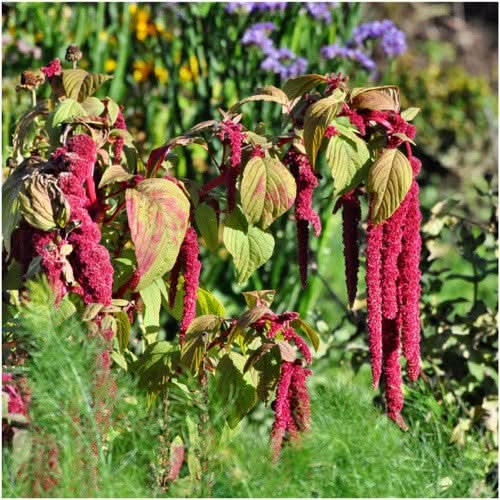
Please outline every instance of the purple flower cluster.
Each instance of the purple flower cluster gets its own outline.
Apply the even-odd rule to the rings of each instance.
[[[273,41],[269,38],[268,34],[276,29],[275,23],[269,22],[261,22],[251,25],[245,32],[241,40],[244,45],[254,45],[258,47],[265,53],[269,51],[273,50]]]
[[[271,71],[279,75],[284,80],[294,77],[306,71],[307,67],[307,60],[297,56],[294,52],[287,48],[275,48],[273,41],[268,34],[276,29],[275,23],[269,22],[260,22],[252,25],[244,33],[241,41],[245,45],[253,45],[259,48],[263,53],[266,56],[261,63],[261,68],[267,71]]]
[[[281,79],[285,80],[299,75],[306,72],[308,62],[305,58],[299,57],[292,51],[287,48],[274,49],[274,48],[266,52],[267,56],[261,63],[261,68],[265,70],[273,72],[280,75]]]
[[[306,8],[310,16],[317,20],[324,21],[330,23],[332,20],[331,10],[338,6],[338,2],[315,2],[313,3],[307,3]]]
[[[238,2],[228,2],[225,8],[226,12],[231,13],[237,12],[239,10],[250,13],[257,11],[269,11],[284,10],[287,6],[287,2],[245,2],[242,1]]]
[[[355,45],[360,46],[368,39],[381,39],[381,46],[384,52],[387,56],[392,57],[399,55],[406,51],[407,48],[405,35],[403,31],[399,30],[393,22],[389,20],[384,20],[382,21],[376,21],[362,24],[354,29],[350,45]]]
[[[327,59],[333,59],[338,57],[352,60],[357,62],[369,72],[374,73],[376,69],[376,63],[360,49],[357,49],[341,46],[337,44],[332,44],[321,48],[320,52],[321,56]]]

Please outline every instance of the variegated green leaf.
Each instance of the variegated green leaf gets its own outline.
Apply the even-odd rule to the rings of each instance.
[[[129,226],[137,260],[137,268],[140,278],[136,290],[143,289],[172,268],[175,262],[187,229],[189,217],[190,206],[189,201],[183,191],[174,183],[165,179],[146,179],[137,185],[135,189],[126,189],[126,206]]]
[[[385,220],[392,215],[399,206],[409,190],[412,180],[412,170],[409,162],[405,155],[396,149],[385,149],[377,160],[371,167],[368,174],[367,189],[373,194],[371,220],[377,224]]]
[[[296,184],[294,178],[282,163],[277,158],[267,157],[253,157],[245,166],[240,187],[240,193],[243,211],[251,224],[259,224],[265,229],[292,206],[296,195]]]
[[[237,207],[230,215],[225,222],[223,237],[224,243],[228,251],[232,255],[236,270],[238,283],[242,283],[248,279],[253,273],[257,269],[270,259],[274,249],[274,239],[272,235],[254,226],[249,225],[243,213]]]
[[[310,106],[307,110],[304,122],[304,143],[310,162],[314,166],[318,152],[322,144],[326,128],[331,122],[336,115],[345,97],[345,93],[341,89],[336,89],[331,96],[321,99]]]

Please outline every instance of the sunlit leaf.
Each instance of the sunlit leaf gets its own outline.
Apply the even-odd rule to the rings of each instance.
[[[351,106],[356,109],[365,109],[381,111],[390,111],[399,112],[400,108],[400,99],[399,88],[396,86],[389,85],[387,86],[361,88],[355,88],[351,91],[350,98]]]
[[[190,208],[189,201],[184,193],[176,184],[165,179],[146,179],[137,185],[135,189],[126,189],[126,206],[131,236],[134,244],[140,280],[136,289],[140,290],[146,287],[173,267],[178,254],[187,229]]]
[[[304,131],[303,136],[305,148],[310,161],[314,167],[316,158],[323,141],[325,131],[328,126],[336,115],[346,94],[340,89],[336,89],[331,96],[321,99],[310,106],[307,110],[304,121]]]
[[[243,213],[239,209],[235,209],[228,217],[225,222],[223,237],[224,243],[227,249],[233,258],[237,274],[238,282],[242,283],[252,275],[254,271],[267,262],[272,255],[274,248],[274,239],[272,235],[254,226],[249,225]]]
[[[385,149],[377,160],[370,168],[368,175],[367,188],[373,195],[373,201],[371,217],[372,221],[377,224],[385,220],[392,215],[399,206],[409,190],[412,180],[412,170],[408,160],[405,155],[396,149]]]
[[[296,78],[293,78],[286,81],[283,87],[283,92],[287,95],[289,100],[292,101],[296,98],[302,96],[320,84],[326,82],[326,78],[324,76],[317,74],[306,74],[308,75],[303,75]]]
[[[207,247],[211,252],[215,252],[219,244],[218,231],[218,224],[216,212],[211,206],[205,203],[201,203],[197,208],[195,214],[195,222],[204,240]]]
[[[285,166],[276,158],[265,156],[264,158],[254,157],[246,164],[241,181],[240,190],[242,209],[251,224],[259,223],[264,230],[275,220],[287,211],[293,204],[296,194],[296,184],[294,178]]]

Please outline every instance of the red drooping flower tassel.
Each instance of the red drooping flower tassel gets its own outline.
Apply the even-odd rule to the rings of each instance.
[[[271,433],[271,446],[273,461],[278,458],[282,445],[283,440],[292,420],[289,397],[289,390],[294,370],[294,366],[292,362],[283,361],[281,367],[281,371],[275,400],[273,404],[274,408],[275,417]]]
[[[229,212],[233,211],[236,205],[236,184],[240,171],[242,146],[245,136],[242,125],[229,120],[224,120],[222,123],[222,128],[218,136],[224,141],[230,145],[231,152],[230,157],[230,165],[226,168],[225,177],[227,191],[228,207]]]
[[[187,231],[181,248],[182,260],[184,267],[184,288],[183,311],[183,315],[180,327],[180,340],[181,344],[184,342],[185,334],[190,324],[196,315],[196,308],[197,292],[199,284],[199,278],[201,270],[201,263],[198,258],[199,252],[199,248],[197,238],[197,234],[194,228],[190,226]]]
[[[311,420],[311,416],[310,399],[306,383],[306,378],[312,374],[311,370],[307,369],[302,366],[300,361],[294,363],[293,368],[293,372],[290,387],[290,401],[291,413],[297,428],[300,432],[304,432],[310,430]]]
[[[421,278],[420,263],[421,241],[420,231],[421,217],[419,202],[419,189],[418,182],[414,181],[408,194],[409,198],[408,208],[402,244],[402,251],[398,263],[400,276],[398,296],[400,302],[399,306],[400,322],[402,330],[403,342],[403,353],[407,361],[407,372],[410,380],[416,380],[420,372],[420,315],[419,304],[421,289],[420,282]]]
[[[307,156],[290,149],[284,159],[284,163],[290,166],[290,170],[295,179],[297,187],[297,194],[295,204],[295,213],[297,233],[298,257],[299,267],[302,287],[305,288],[307,283],[307,273],[309,249],[308,246],[309,222],[312,224],[315,236],[319,236],[321,232],[321,221],[318,215],[312,207],[312,198],[314,188],[318,186],[318,181],[316,176],[312,169]]]
[[[383,241],[383,224],[374,225],[369,221],[367,235],[366,279],[367,295],[367,305],[368,313],[367,317],[370,357],[371,355],[372,384],[375,389],[378,386],[382,369],[382,313],[381,262],[381,254]]]
[[[182,265],[182,246],[181,250],[173,267],[170,272],[170,279],[168,295],[169,306],[172,310],[174,308],[176,299],[178,282]]]
[[[359,264],[358,225],[361,219],[361,208],[357,193],[355,190],[343,195],[339,201],[342,207],[343,233],[343,238],[346,281],[349,304],[351,309],[356,298],[358,278]]]
[[[125,141],[123,137],[117,136],[113,145],[113,161],[115,164],[119,164],[121,159],[122,154]],[[121,108],[118,114],[115,122],[113,126],[114,128],[122,130],[126,130],[126,124],[123,113],[123,107],[119,107]]]
[[[397,283],[399,275],[398,263],[398,259],[402,250],[402,243],[404,227],[409,204],[411,196],[409,192],[402,203],[390,218],[386,220],[383,230],[382,269],[382,309],[384,317],[391,319],[395,319],[398,313],[397,292]]]
[[[387,416],[399,425],[400,429],[407,430],[407,427],[400,413],[403,407],[404,401],[402,390],[402,382],[401,369],[399,360],[400,354],[400,334],[397,327],[396,320],[391,320],[384,318],[383,323],[383,367],[385,390],[385,395],[387,407]]]

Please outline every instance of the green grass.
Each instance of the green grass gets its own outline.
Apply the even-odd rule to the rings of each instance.
[[[267,430],[248,423],[225,449],[221,449],[212,495],[220,497],[432,497],[487,496],[492,492],[478,488],[483,478],[477,451],[472,444],[460,449],[448,444],[448,432],[438,423],[421,421],[419,426],[412,423],[413,432],[403,433],[374,406],[372,401],[374,394],[370,387],[366,370],[355,377],[350,371],[329,369],[312,377],[313,430],[300,444],[284,450],[278,464],[274,466],[270,463]]]

